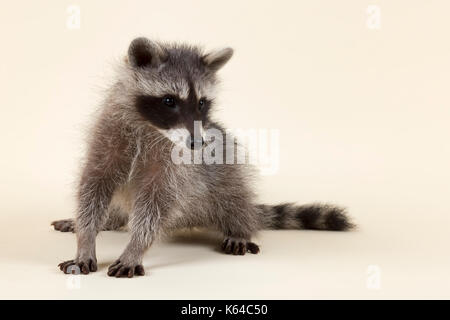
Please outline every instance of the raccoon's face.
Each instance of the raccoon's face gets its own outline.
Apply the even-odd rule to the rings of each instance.
[[[135,83],[137,89],[134,98],[134,104],[137,112],[148,122],[173,141],[180,138],[180,132],[183,136],[184,142],[190,149],[203,144],[203,128],[208,126],[210,110],[215,98],[214,91],[217,84],[216,73],[231,57],[233,52],[231,48],[222,49],[208,54],[203,54],[198,48],[182,45],[163,45],[144,38],[138,38],[132,41],[128,51],[128,62],[132,70]]]

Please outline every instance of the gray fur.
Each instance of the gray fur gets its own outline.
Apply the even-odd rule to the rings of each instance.
[[[76,264],[84,274],[97,270],[95,239],[98,232],[107,229],[118,229],[128,221],[132,238],[119,258],[109,269],[108,275],[119,277],[145,274],[142,263],[144,253],[154,240],[179,228],[205,227],[220,231],[224,236],[223,250],[227,253],[244,254],[248,251],[255,253],[259,251],[258,246],[251,242],[251,237],[259,230],[266,228],[302,228],[302,207],[287,206],[283,208],[256,204],[252,183],[254,170],[248,165],[190,164],[174,164],[170,157],[173,144],[163,133],[161,129],[153,125],[136,110],[135,99],[136,95],[162,96],[169,94],[185,99],[189,96],[204,97],[213,100],[217,82],[216,73],[231,57],[232,49],[225,49],[205,54],[199,48],[185,45],[156,43],[144,38],[138,38],[131,43],[128,58],[118,68],[117,81],[110,89],[103,103],[100,114],[91,131],[88,150],[78,188],[78,206],[75,223],[78,247],[75,259],[61,263],[60,267],[65,273]],[[215,128],[223,132],[223,127],[208,117],[203,124],[204,128]],[[331,207],[319,207],[318,216],[326,217]],[[337,213],[347,221],[341,209],[333,208]],[[328,224],[322,223],[318,229],[327,229]]]

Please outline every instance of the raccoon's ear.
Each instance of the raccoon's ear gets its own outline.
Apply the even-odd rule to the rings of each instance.
[[[130,45],[128,51],[128,60],[133,67],[141,68],[146,67],[153,67],[157,66],[161,63],[166,59],[166,55],[163,49],[157,43],[150,40],[144,37],[140,37],[133,40]]]
[[[232,56],[233,54],[233,49],[231,48],[226,48],[218,50],[205,54],[202,58],[204,62],[208,68],[215,72],[224,66]]]

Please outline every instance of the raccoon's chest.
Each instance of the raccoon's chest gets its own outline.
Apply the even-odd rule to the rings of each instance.
[[[177,190],[174,190],[174,195],[173,200],[168,207],[162,218],[165,226],[171,229],[189,228],[207,226],[211,226],[211,208],[214,200],[209,196],[211,191],[209,188],[204,176],[193,174],[184,183],[179,186]]]

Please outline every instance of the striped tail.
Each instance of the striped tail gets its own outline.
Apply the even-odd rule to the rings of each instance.
[[[305,229],[324,230],[343,231],[351,229],[355,226],[350,220],[344,208],[342,208],[326,204],[297,205],[290,203],[285,203],[278,205],[258,205],[257,207],[260,211],[262,226],[263,229]]]

